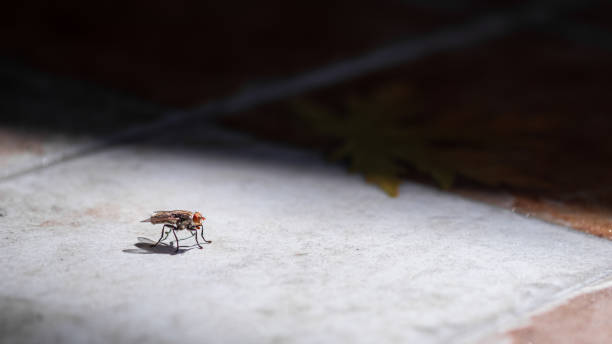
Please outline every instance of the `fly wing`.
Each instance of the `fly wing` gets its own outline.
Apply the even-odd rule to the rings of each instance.
[[[172,210],[171,212],[174,217],[179,219],[182,220],[188,220],[192,219],[193,215],[193,212],[189,211],[181,210]]]
[[[143,222],[150,222],[153,224],[159,224],[163,223],[170,224],[176,224],[176,222],[180,219],[172,215],[172,211],[156,211],[151,217],[142,221]]]
[[[183,210],[174,210],[170,211],[157,211],[148,219],[143,220],[142,222],[150,222],[153,224],[158,224],[162,223],[171,224],[175,224],[179,221],[184,220],[188,220],[192,218],[193,214],[192,212]]]

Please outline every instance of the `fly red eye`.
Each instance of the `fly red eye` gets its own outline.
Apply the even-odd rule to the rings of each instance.
[[[196,212],[193,216],[193,221],[197,223],[201,222],[199,221],[206,219],[198,212]]]

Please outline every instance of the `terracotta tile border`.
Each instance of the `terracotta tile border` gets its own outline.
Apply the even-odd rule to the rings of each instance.
[[[612,326],[609,325],[612,318],[612,286],[608,288],[580,295],[571,299],[564,304],[531,318],[529,324],[523,327],[506,332],[503,336],[514,344],[536,343],[541,344],[553,344],[608,343],[612,342]]]
[[[524,216],[538,219],[547,222],[579,230],[589,234],[612,240],[612,210],[603,206],[586,206],[583,204],[577,204],[565,203],[548,199],[536,199],[528,196],[495,190],[490,191],[464,188],[458,188],[451,190],[463,197],[480,202],[503,208]]]

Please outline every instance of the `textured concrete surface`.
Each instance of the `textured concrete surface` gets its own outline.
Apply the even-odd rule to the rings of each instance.
[[[139,146],[126,146],[68,162],[0,184],[0,235],[2,239],[0,297],[2,342],[50,342],[74,343],[207,341],[212,343],[253,342],[305,343],[360,342],[408,342],[431,343],[470,342],[519,322],[530,312],[612,274],[609,241],[534,220],[422,186],[406,183],[395,200],[338,167],[331,167],[311,154],[271,147],[253,142],[233,140],[203,132],[209,143],[192,150],[173,144],[173,137]],[[206,217],[207,238],[214,241],[202,250],[189,246],[174,256],[168,246],[151,251],[145,243],[158,239],[160,227],[138,222],[156,209],[199,209]]]

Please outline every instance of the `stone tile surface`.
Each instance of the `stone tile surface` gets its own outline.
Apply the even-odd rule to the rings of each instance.
[[[208,132],[209,144],[192,149],[169,144],[171,140],[118,148],[47,168],[0,185],[0,235],[2,239],[0,295],[2,341],[30,343],[45,341],[74,343],[207,341],[211,343],[276,342],[294,343],[361,342],[436,343],[471,342],[521,319],[525,314],[612,273],[609,241],[526,218],[505,210],[472,202],[428,187],[405,182],[398,198],[393,199],[340,168],[327,165],[311,153],[274,148],[253,142],[228,142]],[[207,235],[214,242],[203,249],[187,248],[173,256],[167,246],[151,252],[141,243],[158,239],[160,227],[138,222],[156,209],[197,209],[205,214]]]

